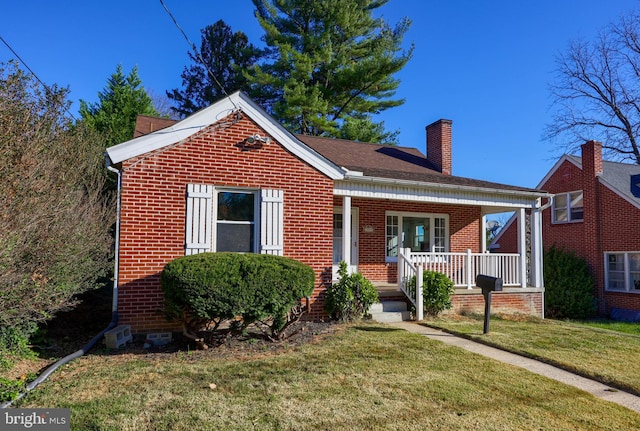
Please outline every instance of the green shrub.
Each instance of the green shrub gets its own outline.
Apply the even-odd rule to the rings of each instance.
[[[568,252],[553,246],[544,255],[545,306],[545,315],[554,318],[563,318],[582,319],[594,316],[596,312],[596,299],[594,295],[594,278],[586,261],[578,257],[572,252]]]
[[[217,329],[222,321],[233,319],[234,330],[241,332],[255,322],[269,330],[264,333],[271,339],[282,339],[284,329],[301,316],[300,299],[308,296],[312,293],[315,283],[315,274],[312,268],[293,259],[277,256],[262,254],[218,253],[202,253],[196,255],[180,257],[168,263],[162,272],[161,281],[165,297],[166,312],[170,318],[181,320],[189,331],[194,332],[206,326]]]
[[[452,307],[451,296],[454,292],[454,284],[445,274],[433,271],[423,271],[423,302],[425,315],[436,316],[443,311]],[[411,286],[416,286],[416,281],[414,275],[410,281]]]
[[[373,303],[378,302],[378,295],[376,290],[372,283],[359,273],[348,274],[346,262],[341,262],[338,273],[339,281],[328,288],[325,300],[325,309],[330,316],[335,319],[345,321],[351,321],[363,318]]]

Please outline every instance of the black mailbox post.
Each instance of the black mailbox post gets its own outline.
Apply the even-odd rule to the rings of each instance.
[[[483,333],[487,334],[489,331],[490,314],[491,302],[491,292],[498,291],[502,291],[503,282],[501,278],[494,277],[480,274],[476,278],[476,286],[482,289],[482,293],[484,297],[485,302],[484,325],[484,329]]]

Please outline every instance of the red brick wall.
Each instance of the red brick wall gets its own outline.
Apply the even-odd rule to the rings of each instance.
[[[477,253],[480,248],[480,220],[481,216],[479,207],[416,203],[400,201],[360,199],[352,199],[352,207],[359,208],[359,271],[370,280],[391,283],[396,282],[397,276],[397,267],[395,263],[385,264],[386,211],[394,211],[449,215],[449,243],[451,252],[463,252],[469,249]],[[342,207],[342,198],[338,197],[334,199],[334,206]],[[363,227],[368,225],[373,227],[373,232],[364,232]]]
[[[606,187],[600,184],[600,196],[601,208],[606,209],[600,213],[601,220],[600,227],[602,242],[602,252],[593,264],[597,271],[597,285],[602,299],[601,312],[608,314],[612,308],[620,308],[640,310],[640,293],[635,292],[623,293],[604,291],[604,271],[606,270],[604,260],[604,252],[631,251],[640,251],[640,210]]]
[[[491,304],[491,313],[520,314],[527,314],[542,317],[542,294],[539,292],[518,292],[510,291],[508,292],[496,292],[492,293]],[[451,298],[453,306],[452,311],[459,314],[476,313],[483,314],[485,305],[482,293],[458,293]]]
[[[186,187],[189,183],[256,189],[269,188],[284,190],[284,255],[301,261],[314,268],[317,278],[316,286],[312,299],[312,318],[323,313],[321,297],[324,287],[322,283],[328,269],[330,275],[332,259],[332,211],[333,181],[289,153],[275,141],[258,150],[242,151],[235,145],[253,134],[267,135],[255,123],[245,118],[236,124],[225,126],[225,120],[200,132],[179,145],[123,162],[118,309],[121,323],[131,325],[134,332],[178,329],[175,325],[167,322],[163,314],[163,297],[159,283],[159,275],[166,262],[184,255]]]

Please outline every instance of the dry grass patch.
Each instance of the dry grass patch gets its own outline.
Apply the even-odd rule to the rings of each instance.
[[[330,336],[319,343],[305,345],[256,358],[218,358],[199,354],[146,355],[121,357],[92,355],[71,363],[26,398],[23,407],[69,407],[72,413],[72,429],[171,430],[404,430],[408,429],[457,430],[619,430],[640,429],[640,415],[550,380],[420,336],[380,325],[362,324]]]

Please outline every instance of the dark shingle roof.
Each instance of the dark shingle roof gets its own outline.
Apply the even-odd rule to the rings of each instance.
[[[295,135],[298,139],[337,165],[355,171],[361,172],[366,176],[410,181],[484,188],[532,192],[540,192],[538,190],[443,174],[435,170],[433,166],[420,151],[414,148],[395,146],[389,146],[352,141],[303,135]]]

